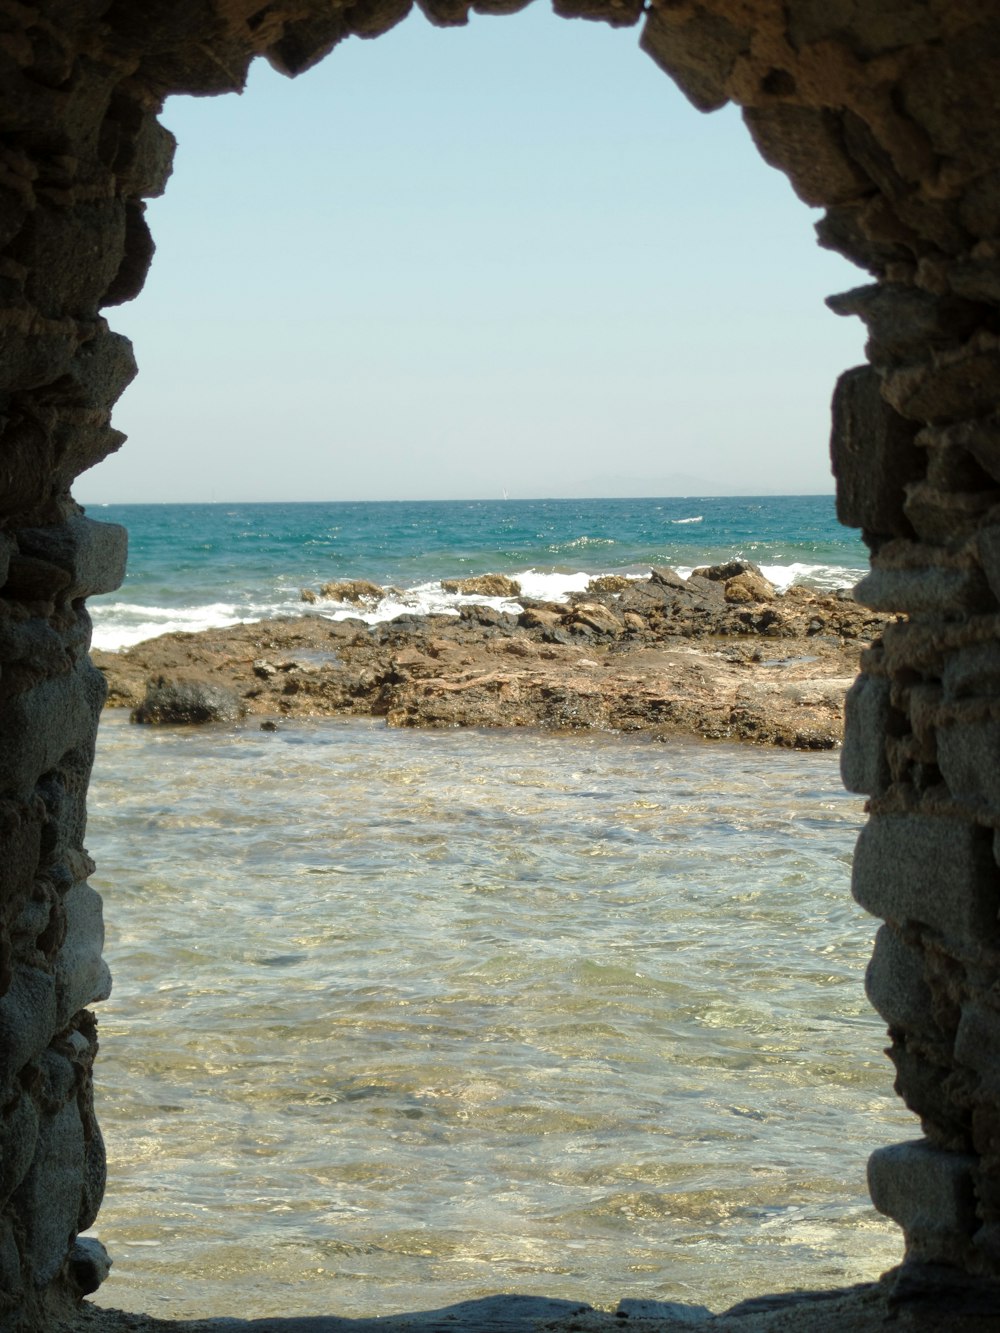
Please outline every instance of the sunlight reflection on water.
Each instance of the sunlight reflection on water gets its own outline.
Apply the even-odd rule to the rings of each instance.
[[[97,1229],[116,1260],[102,1303],[175,1315],[393,1312],[513,1289],[612,1305],[625,1295],[700,1300],[718,1308],[757,1292],[872,1278],[899,1259],[898,1233],[868,1205],[863,1166],[870,1149],[915,1132],[892,1093],[881,1022],[866,1005],[861,982],[875,925],[851,902],[847,881],[860,804],[840,791],[834,756],[601,736],[392,731],[368,722],[299,723],[268,735],[254,730],[154,731],[105,715],[88,833],[106,903],[115,994],[100,1010],[99,1112],[109,1147],[111,1183]]]

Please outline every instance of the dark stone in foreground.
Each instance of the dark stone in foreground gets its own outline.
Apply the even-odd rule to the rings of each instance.
[[[170,678],[161,675],[148,680],[145,699],[132,711],[131,721],[142,724],[202,724],[212,722],[235,722],[245,715],[246,709],[238,695],[221,683],[180,677]]]

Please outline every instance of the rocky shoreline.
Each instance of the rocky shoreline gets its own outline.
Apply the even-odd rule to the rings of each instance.
[[[451,584],[463,599],[458,615],[407,615],[372,625],[359,618],[329,620],[322,612],[348,601],[363,609],[374,606],[385,590],[356,580],[303,591],[303,600],[316,609],[301,616],[158,637],[119,653],[94,651],[92,659],[108,680],[108,706],[130,708],[134,721],[151,723],[232,722],[248,716],[273,729],[286,719],[339,716],[383,717],[389,726],[498,727],[645,732],[661,738],[680,734],[808,749],[832,748],[842,737],[843,698],[857,672],[860,653],[879,635],[889,618],[861,608],[847,593],[824,594],[795,586],[780,595],[749,561],[698,569],[686,580],[669,569],[654,569],[647,580],[601,577],[563,604],[526,600],[512,580],[493,574]]]

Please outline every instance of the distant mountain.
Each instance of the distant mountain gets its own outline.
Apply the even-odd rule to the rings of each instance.
[[[645,474],[625,475],[620,472],[609,472],[578,478],[562,478],[562,494],[568,498],[585,497],[605,497],[610,498],[643,496],[662,497],[728,496],[748,492],[747,488],[728,484],[721,478],[709,478],[695,474],[676,472],[664,474]]]

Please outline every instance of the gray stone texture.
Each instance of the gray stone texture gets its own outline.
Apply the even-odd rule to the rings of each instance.
[[[837,484],[837,513],[841,523],[878,536],[911,536],[912,527],[904,511],[905,485],[923,475],[927,462],[925,453],[913,443],[917,428],[894,412],[882,396],[879,377],[871,366],[862,366],[846,371],[838,380],[833,396],[830,447],[832,468]]]
[[[966,1258],[972,1234],[977,1228],[973,1174],[977,1162],[972,1155],[940,1151],[920,1139],[877,1150],[869,1159],[868,1179],[872,1200],[877,1209],[897,1222],[904,1230],[907,1240],[907,1258],[918,1260],[961,1264]]]
[[[79,882],[71,888],[63,900],[66,925],[65,939],[55,959],[57,1023],[60,1028],[66,1027],[77,1012],[92,1003],[107,999],[111,992],[110,972],[102,956],[104,929],[101,897],[87,882]]]
[[[128,538],[126,529],[119,525],[96,522],[77,515],[64,523],[43,528],[21,529],[18,534],[18,545],[21,553],[43,559],[63,570],[69,577],[66,595],[72,598],[112,591],[118,588],[124,580]]]
[[[889,925],[883,925],[876,934],[873,954],[866,971],[865,988],[869,1000],[891,1029],[919,1031],[928,1024],[931,1011],[931,992],[924,975],[923,959],[919,949],[905,941],[898,931]]]
[[[892,1049],[901,1084],[935,1142],[971,1142],[971,1162],[908,1144],[876,1156],[872,1195],[905,1229],[909,1255],[1000,1276],[1000,1100],[993,1066],[1000,1033],[991,998],[996,983],[997,867],[990,849],[996,810],[994,701],[1000,571],[996,484],[1000,478],[1000,30],[987,0],[782,0],[680,0],[643,7],[637,0],[558,0],[557,11],[621,25],[643,23],[641,46],[702,111],[737,102],[757,147],[806,201],[824,208],[819,240],[869,272],[873,281],[832,303],[867,323],[869,366],[848,371],[835,390],[832,453],[841,521],[861,528],[876,561],[858,596],[866,605],[912,617],[887,638],[881,667],[851,694],[844,774],[849,786],[871,796],[874,815],[859,844],[854,877],[858,900],[894,925],[877,945],[868,980],[874,1000],[907,1036]],[[74,478],[123,443],[110,411],[136,370],[131,348],[100,313],[139,292],[153,251],[142,202],[165,189],[175,144],[156,117],[166,95],[237,92],[257,55],[289,75],[308,69],[349,35],[377,36],[409,12],[409,0],[333,5],[327,0],[177,0],[173,3],[32,0],[4,6],[0,206],[0,908],[0,1333],[47,1328],[60,1291],[72,1300],[103,1268],[71,1247],[101,1201],[104,1165],[89,1092],[95,1035],[84,1005],[106,992],[98,899],[86,888],[85,797],[103,685],[88,663],[89,621],[81,599],[120,580],[126,546],[120,530],[89,522],[69,495]],[[441,26],[518,9],[524,0],[422,0],[426,15]],[[975,1247],[968,1244],[974,1202],[985,1221]]]
[[[854,860],[852,883],[854,898],[868,911],[894,923],[911,922],[930,927],[944,938],[969,947],[1000,936],[1000,872],[993,857],[990,832],[959,819],[907,814],[873,815],[859,837]]]
[[[991,639],[953,646],[944,661],[941,671],[942,696],[947,702],[968,701],[995,698],[1000,698],[1000,645]]]
[[[982,526],[977,534],[976,545],[978,557],[991,591],[1000,601],[1000,526],[994,525]]]
[[[886,746],[891,712],[891,687],[887,679],[861,674],[848,692],[845,701],[845,731],[840,763],[841,778],[847,790],[860,794],[873,795],[883,792],[888,786],[890,775]]]
[[[992,1006],[983,1002],[968,1002],[963,1008],[954,1041],[955,1058],[970,1069],[974,1070],[994,1094],[1000,1090],[1000,1027],[997,1010]]]
[[[182,677],[167,677],[160,675],[148,680],[144,701],[132,712],[132,721],[141,724],[201,724],[213,722],[234,722],[245,714],[245,705],[236,693],[221,683]]]
[[[1000,719],[982,718],[939,726],[937,730],[937,763],[950,792],[956,801],[981,811],[986,818],[1000,820]]]
[[[947,619],[960,618],[972,612],[990,610],[994,603],[980,570],[943,567],[928,564],[921,568],[875,568],[855,586],[855,598],[861,604],[877,611],[906,613],[912,616],[932,616]]]

